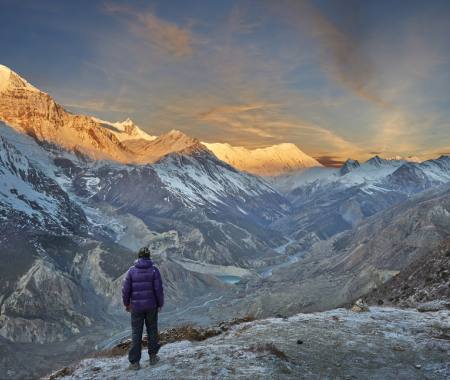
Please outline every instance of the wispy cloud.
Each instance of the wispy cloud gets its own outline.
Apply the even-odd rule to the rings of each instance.
[[[231,10],[229,18],[229,26],[232,33],[241,33],[246,34],[254,32],[257,28],[261,26],[261,22],[257,22],[253,21],[251,22],[247,20],[246,16],[247,12],[243,7],[236,3]]]
[[[213,124],[221,126],[230,127],[234,131],[244,132],[247,136],[242,136],[243,139],[250,140],[252,135],[262,138],[270,139],[270,143],[277,142],[286,142],[286,135],[295,141],[304,141],[308,143],[304,146],[331,149],[338,155],[342,156],[359,153],[362,149],[333,132],[316,124],[292,117],[287,117],[284,113],[283,107],[279,104],[265,103],[249,103],[251,104],[227,105],[211,109],[198,115],[200,120]]]
[[[227,105],[216,107],[198,115],[200,120],[212,123],[228,125],[235,129],[237,129],[241,132],[245,132],[249,134],[264,138],[274,138],[274,135],[265,128],[263,120],[268,111],[276,105],[271,104],[257,103],[255,104]]]
[[[371,61],[362,44],[354,35],[350,35],[342,30],[322,12],[308,0],[283,0],[272,8],[277,12],[281,12],[284,19],[301,35],[310,34],[319,44],[320,50],[319,54],[321,64],[331,77],[362,98],[381,107],[390,107],[389,102],[371,86],[374,68]],[[346,16],[346,23],[357,23],[359,4],[353,0],[339,4],[345,9],[341,12]]]
[[[160,18],[153,12],[149,10],[145,11],[139,10],[139,11],[127,6],[120,5],[113,3],[108,3],[104,6],[106,11],[127,18],[129,28],[138,36],[148,41],[155,48],[172,56],[179,58],[190,56],[193,52],[194,38],[190,28],[180,26],[173,22]]]
[[[62,101],[63,106],[70,109],[74,109],[78,111],[86,111],[102,113],[109,112],[122,113],[126,113],[131,114],[135,109],[129,105],[118,104],[117,102],[111,101],[102,98],[100,99],[90,99],[74,101],[68,101],[66,102]]]

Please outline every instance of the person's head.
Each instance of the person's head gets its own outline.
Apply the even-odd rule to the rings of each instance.
[[[138,257],[141,258],[150,258],[151,254],[150,249],[147,247],[142,247],[138,252]]]

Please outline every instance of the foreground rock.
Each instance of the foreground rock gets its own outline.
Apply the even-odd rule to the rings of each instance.
[[[146,361],[147,355],[143,354],[142,369],[137,372],[127,371],[127,356],[87,359],[71,367],[67,367],[50,378],[77,379],[207,379],[211,378],[230,379],[321,379],[325,378],[352,379],[447,379],[450,375],[448,356],[450,349],[450,312],[446,310],[424,314],[414,310],[374,307],[365,313],[356,313],[343,309],[311,314],[299,314],[289,318],[275,318],[239,324],[212,338],[195,342],[185,340],[164,345],[160,351],[161,361],[156,367],[149,367]]]

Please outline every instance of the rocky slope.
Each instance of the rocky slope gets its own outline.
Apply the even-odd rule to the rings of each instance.
[[[236,291],[233,297],[222,299],[222,307],[230,313],[250,313],[262,318],[277,313],[283,315],[291,315],[297,312],[307,312],[324,310],[350,302],[379,286],[406,268],[416,260],[425,260],[437,250],[441,242],[450,237],[450,189],[448,184],[443,187],[418,195],[396,206],[378,213],[355,226],[353,230],[341,233],[327,240],[314,243],[311,249],[302,252],[295,241],[288,244],[283,254],[285,264],[274,266],[261,280],[249,280],[235,286]],[[215,310],[209,310],[213,315]]]
[[[192,302],[206,295],[210,299],[219,296],[227,287],[215,277],[205,274],[189,271],[166,256],[157,255],[178,244],[175,231],[158,232],[150,231],[140,219],[124,213],[112,219],[108,213],[89,205],[88,200],[75,194],[72,187],[73,178],[97,163],[86,160],[55,146],[37,144],[35,140],[2,124],[0,131],[0,237],[1,252],[0,275],[0,322],[1,348],[8,355],[0,368],[1,373],[5,373],[11,363],[21,363],[28,355],[35,359],[28,359],[26,368],[29,374],[43,366],[38,356],[47,351],[58,355],[57,359],[47,361],[47,366],[86,351],[83,347],[83,336],[94,334],[93,340],[103,338],[111,331],[122,330],[128,324],[127,315],[121,310],[119,293],[123,275],[135,259],[135,250],[144,242],[152,247],[165,280],[168,311]],[[52,348],[69,339],[75,342],[59,353]],[[30,345],[25,351],[18,349],[23,344]],[[115,240],[116,234],[121,236],[118,245]],[[140,235],[139,239],[133,239],[133,234]]]
[[[78,195],[93,207],[107,207],[112,210],[120,209],[122,214],[126,213],[140,220],[148,228],[159,233],[175,232],[177,242],[165,254],[176,257],[184,257],[213,264],[253,267],[263,266],[269,260],[276,259],[278,254],[272,249],[284,241],[280,233],[270,230],[269,226],[272,221],[284,215],[289,210],[289,202],[259,178],[238,171],[218,159],[207,149],[200,144],[195,144],[177,153],[171,153],[152,165],[135,166],[97,165],[86,170],[81,170],[73,179],[73,185]]]
[[[351,379],[355,378],[386,379],[445,379],[449,377],[448,356],[450,348],[448,338],[450,311],[423,314],[416,311],[390,308],[372,308],[368,313],[355,313],[342,309],[332,310],[322,313],[300,314],[287,318],[275,318],[245,323],[236,326],[224,334],[198,342],[182,341],[165,345],[160,351],[161,362],[152,368],[145,363],[146,353],[143,353],[143,368],[136,372],[127,370],[128,361],[126,356],[119,357],[86,359],[53,375],[48,379],[145,379],[149,378],[166,379],[197,379],[201,378],[240,379],[321,379],[328,378]]]
[[[450,307],[450,239],[446,239],[438,248],[415,260],[398,274],[369,293],[365,298],[369,303],[388,304],[397,304],[403,306],[416,307],[424,303],[433,302],[437,305],[446,302]]]

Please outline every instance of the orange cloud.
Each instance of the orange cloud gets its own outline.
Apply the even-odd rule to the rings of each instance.
[[[308,142],[308,146],[314,145],[317,147],[328,147],[332,149],[334,153],[343,156],[353,156],[361,154],[362,150],[355,144],[350,142],[333,132],[323,127],[295,118],[287,118],[279,104],[265,103],[248,103],[250,104],[230,105],[216,107],[198,115],[199,120],[214,124],[221,126],[229,127],[236,132],[244,132],[247,136],[247,145],[250,139],[249,136],[256,136],[260,138],[266,139],[268,145],[274,144],[274,140],[280,142],[285,142],[285,136],[289,135],[296,140],[299,138]]]

